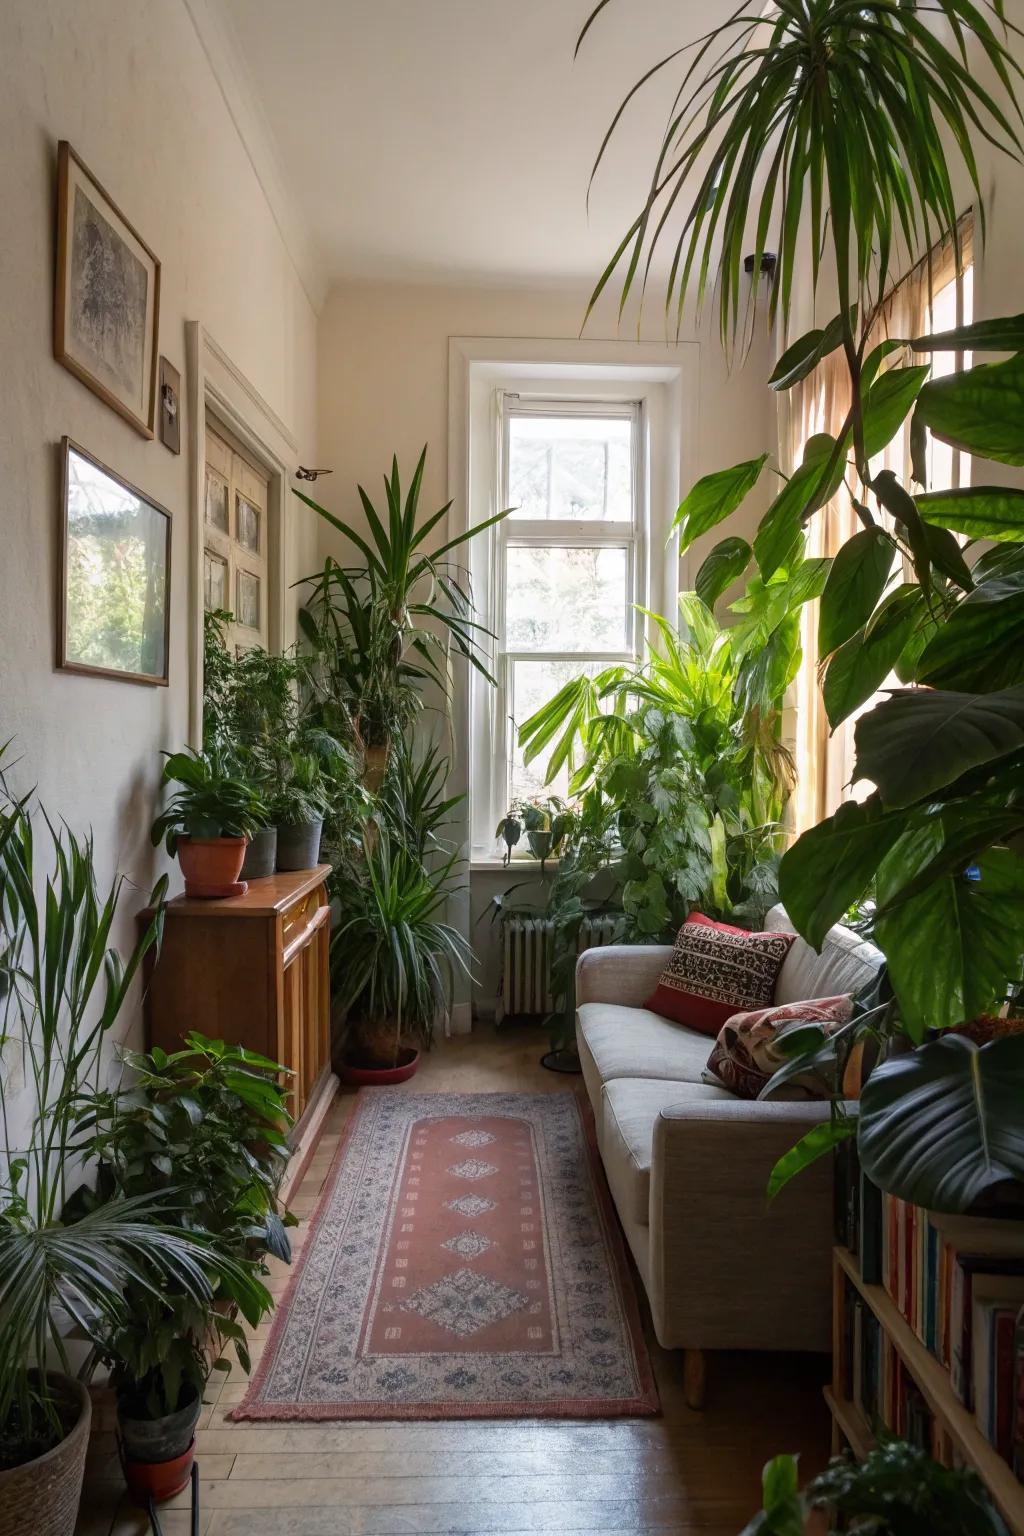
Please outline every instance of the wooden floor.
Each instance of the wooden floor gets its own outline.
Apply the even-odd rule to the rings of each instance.
[[[525,1420],[257,1425],[231,1423],[225,1416],[246,1391],[239,1373],[214,1373],[196,1440],[202,1483],[200,1532],[213,1536],[413,1536],[539,1533],[666,1532],[737,1536],[759,1505],[760,1474],[764,1462],[779,1451],[799,1451],[804,1478],[822,1466],[827,1454],[828,1427],[820,1390],[825,1368],[821,1358],[766,1354],[713,1356],[707,1409],[698,1415],[682,1403],[680,1355],[661,1351],[647,1330],[664,1411],[660,1419],[570,1422]],[[472,1035],[438,1045],[409,1087],[413,1091],[560,1090],[579,1082],[544,1071],[537,1064],[545,1042],[535,1029],[508,1034],[479,1029]],[[92,1443],[78,1536],[142,1536],[149,1524],[125,1496],[110,1422],[101,1415]],[[310,1214],[337,1145],[339,1130],[355,1099],[348,1094],[332,1107],[323,1138],[291,1207],[303,1218]],[[185,1536],[191,1529],[186,1499],[180,1499],[160,1513],[164,1536]],[[287,1267],[275,1264],[271,1288],[280,1295],[287,1283]],[[256,1333],[252,1354],[258,1359],[269,1323]],[[302,1226],[292,1236],[297,1250],[304,1239]]]

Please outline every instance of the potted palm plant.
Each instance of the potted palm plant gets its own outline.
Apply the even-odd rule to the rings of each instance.
[[[435,1020],[446,1008],[455,974],[470,975],[471,949],[461,932],[442,920],[456,858],[452,855],[431,867],[395,840],[382,823],[374,835],[364,837],[362,875],[343,892],[340,918],[333,935],[331,951],[333,994],[345,1025],[345,1052],[341,1075],[353,1084],[383,1084],[401,1081],[413,1075],[419,1063],[419,1044],[429,1045]]]
[[[244,1372],[250,1364],[244,1333],[235,1312],[255,1327],[273,1304],[263,1282],[267,1253],[286,1261],[291,1257],[286,1225],[295,1220],[279,1210],[277,1191],[287,1159],[287,1073],[277,1064],[251,1052],[191,1032],[179,1052],[124,1053],[123,1062],[132,1075],[131,1084],[83,1097],[78,1129],[98,1170],[96,1187],[78,1201],[83,1211],[107,1200],[188,1192],[169,1217],[177,1227],[212,1243],[219,1260],[213,1297],[197,1297],[176,1284],[157,1292],[130,1282],[127,1312],[109,1332],[99,1351],[117,1394],[118,1425],[129,1488],[140,1500],[168,1498],[187,1484],[193,1457],[193,1435],[210,1370],[226,1367],[224,1351],[230,1344]]]
[[[92,843],[43,815],[52,867],[41,869],[30,803],[12,794],[0,766],[0,1046],[21,1056],[28,1093],[13,1105],[9,1072],[0,1072],[0,1119],[4,1139],[0,1194],[0,1504],[6,1529],[70,1536],[75,1526],[91,1417],[89,1394],[72,1375],[68,1337],[73,1328],[97,1345],[127,1320],[126,1286],[131,1282],[158,1290],[172,1285],[196,1302],[212,1295],[208,1242],[170,1223],[171,1198],[157,1191],[97,1201],[88,1212],[76,1213],[67,1206],[69,1186],[79,1173],[78,1094],[98,1078],[103,1042],[118,1019],[145,955],[158,943],[166,879],[161,880],[149,898],[153,915],[126,961],[109,943],[123,888],[120,876],[101,895],[95,877]]]
[[[215,747],[203,753],[188,751],[167,754],[161,783],[181,786],[152,825],[152,840],[155,847],[163,840],[169,854],[178,856],[188,898],[224,898],[243,894],[247,886],[239,878],[249,838],[268,821],[268,811],[258,791],[239,776],[224,748]]]

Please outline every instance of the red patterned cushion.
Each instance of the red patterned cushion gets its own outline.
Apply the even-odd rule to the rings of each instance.
[[[778,973],[796,935],[779,932],[752,933],[693,912],[678,932],[672,955],[655,991],[644,1006],[667,1018],[714,1037],[734,1013],[771,1006]]]
[[[756,1100],[767,1083],[788,1059],[780,1044],[780,1036],[795,1023],[819,1023],[827,1036],[852,1017],[853,1005],[850,995],[838,995],[830,998],[794,1002],[756,1011],[736,1014],[723,1025],[708,1060],[705,1078],[716,1086],[723,1085],[740,1098]],[[778,1090],[778,1097],[790,1099],[829,1098],[834,1085],[827,1074],[809,1067]]]

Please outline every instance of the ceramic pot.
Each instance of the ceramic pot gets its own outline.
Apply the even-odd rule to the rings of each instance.
[[[202,1407],[200,1394],[193,1389],[192,1395],[183,1407],[159,1418],[137,1417],[130,1402],[119,1402],[117,1411],[118,1425],[126,1459],[146,1465],[161,1464],[179,1460],[188,1452]]]
[[[71,1425],[67,1434],[53,1449],[19,1466],[0,1471],[0,1536],[26,1536],[30,1531],[38,1536],[73,1536],[78,1515],[91,1420],[91,1400],[83,1384],[59,1373],[48,1372],[48,1381],[55,1392],[67,1405],[67,1420]]]
[[[420,1051],[412,1047],[403,1047],[400,1052],[397,1065],[390,1068],[361,1067],[344,1061],[339,1068],[340,1079],[345,1083],[352,1086],[388,1086],[406,1081],[414,1075],[420,1062]]]
[[[124,1465],[125,1478],[129,1493],[134,1502],[143,1507],[148,1507],[150,1499],[156,1504],[163,1503],[184,1491],[190,1480],[195,1453],[194,1435],[186,1450],[179,1456],[168,1461],[153,1463],[137,1462],[126,1457]]]
[[[281,871],[301,871],[314,868],[318,862],[323,822],[317,821],[295,825],[280,825],[277,830],[277,869]]]
[[[184,835],[177,840],[178,859],[184,876],[186,897],[193,899],[220,899],[244,894],[247,887],[239,878],[248,841],[247,837],[193,838]]]
[[[273,875],[277,867],[278,832],[277,826],[268,826],[257,831],[248,843],[239,877],[244,882]]]

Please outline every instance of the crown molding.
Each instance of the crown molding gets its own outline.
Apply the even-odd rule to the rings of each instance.
[[[235,31],[214,0],[182,0],[236,130],[275,221],[283,243],[315,314],[321,311],[330,286],[330,276],[310,222],[299,209],[287,185],[270,124],[253,87]]]

